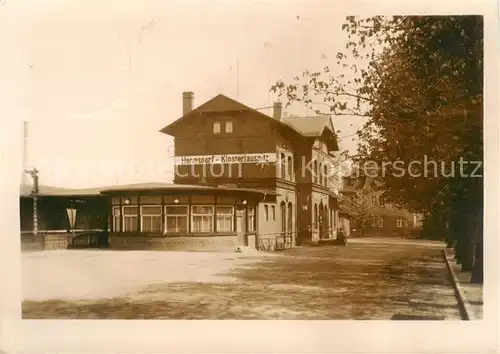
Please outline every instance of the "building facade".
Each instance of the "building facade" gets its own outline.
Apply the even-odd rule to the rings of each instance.
[[[336,237],[340,218],[337,194],[329,176],[334,168],[334,156],[339,149],[331,117],[327,116],[284,118],[281,104],[275,103],[272,117],[220,94],[198,107],[194,108],[194,96],[192,92],[184,92],[182,99],[183,115],[159,131],[174,138],[175,183],[146,183],[102,188],[85,197],[85,203],[74,207],[70,202],[83,192],[67,190],[53,196],[45,195],[52,206],[43,205],[43,211],[36,211],[46,220],[54,219],[58,229],[70,231],[66,212],[72,208],[84,210],[76,215],[76,225],[85,225],[88,230],[95,226],[107,233],[109,247],[117,249],[158,249],[231,251],[240,246],[271,251]],[[32,195],[22,202],[21,222],[24,229],[29,229],[32,200]],[[94,200],[99,202],[98,215],[86,216],[93,207]],[[40,199],[42,192],[34,199]]]
[[[257,249],[273,248],[279,240],[289,246],[335,237],[338,218],[337,197],[329,184],[328,174],[332,164],[333,155],[338,149],[335,133],[330,117],[283,118],[281,104],[274,104],[273,116],[269,116],[222,95],[216,97],[194,109],[194,95],[190,91],[183,94],[183,116],[160,131],[174,137],[175,165],[174,184],[218,186],[228,186],[265,191],[276,196],[275,200],[259,202],[255,209],[259,220]]]

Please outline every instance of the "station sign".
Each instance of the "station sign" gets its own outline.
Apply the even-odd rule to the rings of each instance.
[[[224,164],[238,164],[242,163],[259,164],[275,163],[277,159],[276,151],[272,153],[265,153],[243,154],[234,154],[212,155],[179,156],[175,156],[174,159],[175,165],[201,165]]]

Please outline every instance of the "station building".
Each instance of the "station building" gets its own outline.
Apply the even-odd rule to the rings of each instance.
[[[232,250],[237,246],[273,251],[323,239],[335,238],[339,224],[339,198],[333,188],[330,176],[335,154],[339,149],[331,116],[299,117],[283,117],[281,104],[275,102],[272,117],[223,95],[219,95],[199,106],[194,108],[194,93],[184,91],[182,99],[183,115],[159,131],[174,138],[174,151],[175,171],[173,183],[149,183],[101,188],[94,199],[106,201],[105,224],[101,226],[108,234],[109,247],[119,249]]]

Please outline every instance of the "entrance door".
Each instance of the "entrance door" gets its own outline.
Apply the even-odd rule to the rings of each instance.
[[[245,231],[246,227],[245,222],[245,215],[244,210],[237,210],[236,226],[237,236],[237,243],[240,247],[245,245]]]

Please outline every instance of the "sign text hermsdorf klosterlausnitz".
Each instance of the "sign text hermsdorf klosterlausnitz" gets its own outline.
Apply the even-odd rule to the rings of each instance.
[[[184,156],[175,156],[175,165],[194,165],[217,164],[224,164],[247,163],[272,163],[276,162],[276,153],[257,153],[253,154],[234,154],[212,155]]]

